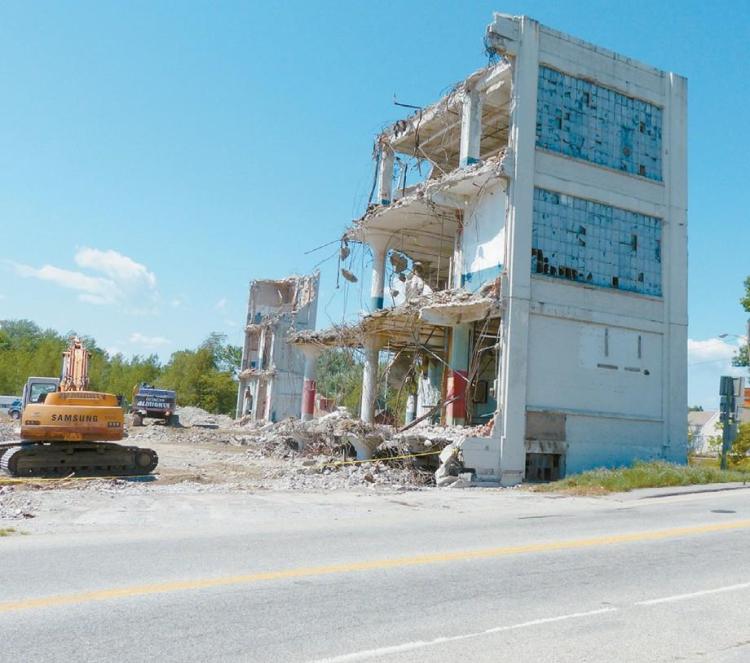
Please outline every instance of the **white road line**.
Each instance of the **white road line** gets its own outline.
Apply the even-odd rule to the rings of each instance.
[[[428,647],[480,637],[492,634],[568,620],[589,617],[618,611],[614,606],[586,612],[574,613],[553,617],[539,619],[511,625],[495,627],[482,631],[453,636],[440,637],[433,640],[408,642],[403,644],[361,651],[334,657],[317,660],[313,663],[345,663],[364,660],[411,651]]]
[[[750,582],[712,589],[670,596],[642,601],[635,603],[635,605],[646,606],[692,599],[708,595],[745,589],[750,588]]]

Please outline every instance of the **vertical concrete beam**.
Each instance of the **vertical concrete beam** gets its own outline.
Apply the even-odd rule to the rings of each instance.
[[[316,383],[317,361],[322,351],[321,347],[306,345],[300,345],[299,348],[302,352],[305,360],[304,365],[304,371],[301,415],[300,417],[302,421],[307,421],[312,419],[314,414],[316,391]]]
[[[417,394],[413,391],[408,393],[407,397],[405,413],[405,424],[409,424],[416,419],[417,403]]]
[[[447,388],[446,401],[450,401],[446,408],[446,420],[449,425],[464,425],[466,421],[466,397],[468,382],[469,353],[472,324],[462,324],[452,327],[450,356],[449,361],[450,371],[447,381]]]
[[[380,156],[379,160],[377,185],[378,191],[378,200],[381,205],[389,205],[392,201],[393,176],[394,170],[394,154],[390,147],[382,144],[379,149]]]
[[[363,422],[368,423],[374,423],[375,406],[377,395],[377,381],[379,357],[379,340],[375,337],[367,337],[364,343],[364,362],[362,392],[361,409],[360,417]]]
[[[463,167],[478,162],[480,158],[480,145],[482,129],[482,97],[478,90],[469,90],[464,94],[462,106],[459,166]]]
[[[664,110],[664,153],[663,172],[667,209],[662,231],[663,243],[662,260],[663,280],[663,297],[665,308],[663,340],[664,344],[662,390],[664,423],[663,454],[666,460],[685,463],[687,458],[687,433],[684,423],[687,410],[687,263],[688,257],[687,242],[687,81],[683,77],[671,73],[664,78],[666,103]]]
[[[246,386],[246,382],[241,379],[240,378],[238,388],[238,392],[236,404],[236,411],[235,418],[238,419],[244,415],[244,397]]]
[[[498,384],[501,391],[499,402],[502,419],[501,424],[500,480],[503,485],[511,485],[521,482],[525,472],[525,433],[527,398],[531,277],[530,260],[534,192],[537,88],[539,53],[539,23],[525,17],[521,19],[517,52],[513,60],[510,146],[515,156],[511,181],[508,194],[508,215],[506,229],[508,275],[504,282],[506,310],[502,320],[503,351],[498,370]]]
[[[366,241],[370,247],[373,255],[373,260],[371,280],[371,296],[370,309],[373,311],[382,309],[384,304],[384,292],[386,260],[388,240],[386,236],[375,234],[366,236]]]

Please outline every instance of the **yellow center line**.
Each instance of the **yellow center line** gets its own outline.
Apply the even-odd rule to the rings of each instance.
[[[334,564],[211,578],[155,583],[19,600],[0,603],[0,614],[39,608],[66,606],[101,601],[177,592],[250,584],[269,581],[411,567],[453,562],[497,558],[525,554],[601,547],[627,543],[655,541],[688,536],[730,531],[750,528],[750,519],[730,522],[610,535],[587,538],[537,543],[481,549],[427,554],[405,557]]]

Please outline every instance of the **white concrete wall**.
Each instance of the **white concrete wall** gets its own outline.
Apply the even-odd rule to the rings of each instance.
[[[464,224],[461,236],[460,258],[461,262],[461,282],[463,287],[470,291],[476,291],[485,283],[493,280],[500,276],[504,260],[506,200],[504,180],[496,180],[483,187],[467,206],[464,215]]]
[[[662,353],[662,336],[640,330],[592,324],[588,322],[531,314],[530,319],[529,351],[530,357],[527,407],[534,409],[629,417],[637,416],[660,421],[662,413],[661,401],[662,385],[661,373]],[[641,337],[642,357],[638,358],[638,341]],[[661,439],[651,441],[661,446]]]
[[[638,458],[662,458],[684,462],[686,455],[687,234],[686,81],[549,29],[527,18],[515,19],[496,15],[495,31],[506,36],[514,67],[511,143],[516,166],[508,193],[508,214],[506,222],[506,271],[503,284],[506,308],[502,326],[503,358],[499,372],[502,437],[500,467],[504,482],[510,482],[524,454],[524,427],[518,415],[526,411],[549,410],[566,412],[568,449],[566,463],[568,474],[601,465],[617,465]],[[662,219],[662,297],[653,297],[530,274],[531,233],[534,186]],[[539,63],[663,108],[662,182],[624,173],[552,151],[536,149],[536,94]],[[604,329],[610,334],[611,357],[601,358]],[[642,343],[642,358],[632,356],[639,335]],[[596,366],[609,363],[617,369]],[[625,365],[640,371],[625,371]]]

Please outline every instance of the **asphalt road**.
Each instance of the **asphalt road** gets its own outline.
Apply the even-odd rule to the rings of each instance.
[[[436,491],[386,496],[336,494],[216,494],[114,495],[88,505],[68,506],[29,522],[29,535],[0,538],[0,660],[5,661],[458,661],[750,661],[750,489],[725,492],[655,498],[557,498],[520,492]]]

